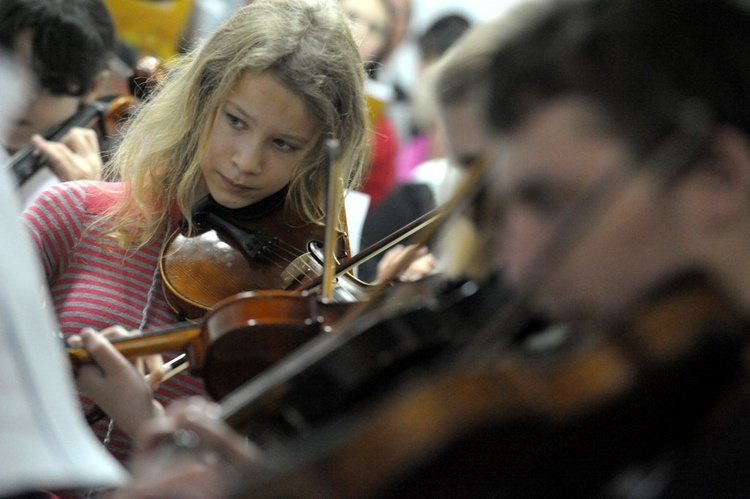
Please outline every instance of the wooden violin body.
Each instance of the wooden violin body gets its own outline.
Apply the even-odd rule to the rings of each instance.
[[[227,395],[280,361],[292,352],[315,337],[329,332],[331,327],[348,309],[349,303],[323,303],[317,295],[275,290],[260,292],[245,292],[218,303],[205,319],[205,327],[209,337],[209,347],[197,373],[204,379],[208,393],[218,401]]]
[[[278,290],[268,290],[261,292],[245,292],[220,301],[202,320],[185,322],[163,330],[148,332],[137,336],[111,340],[113,344],[126,358],[158,353],[186,353],[192,374],[204,378],[207,392],[215,399],[219,400],[271,366],[312,338],[330,329],[337,319],[345,313],[349,305],[345,303],[322,303],[315,294],[301,293]],[[74,367],[92,360],[84,348],[69,348],[68,352]]]
[[[253,207],[252,213],[224,209],[208,200],[208,208],[198,208],[197,221],[198,233],[188,235],[184,229],[175,230],[164,246],[160,262],[166,297],[173,309],[187,318],[200,318],[219,301],[242,292],[257,290],[297,290],[320,275],[324,229],[323,225],[304,221],[284,209],[283,190],[270,198]],[[345,257],[347,246],[344,235],[340,233],[336,255],[339,259]],[[353,291],[358,285],[349,275],[339,280],[342,284],[353,283]]]

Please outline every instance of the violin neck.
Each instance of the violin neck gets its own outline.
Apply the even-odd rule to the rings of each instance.
[[[94,101],[81,107],[74,115],[64,122],[54,127],[43,134],[45,139],[58,142],[72,127],[87,127],[95,120],[102,117],[107,108],[107,103],[100,101]],[[36,148],[32,145],[28,145],[17,152],[9,161],[6,167],[15,178],[17,187],[21,186],[37,172],[47,164],[47,157],[34,154]]]
[[[178,324],[172,327],[162,330],[145,333],[137,336],[114,339],[110,341],[122,355],[129,358],[168,352],[181,352],[194,340],[199,337],[202,331],[202,324],[197,322],[188,322]],[[74,366],[94,362],[87,350],[82,347],[68,348],[68,354]]]

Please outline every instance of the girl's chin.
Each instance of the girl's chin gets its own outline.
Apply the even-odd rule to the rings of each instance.
[[[239,209],[244,208],[253,204],[258,201],[250,199],[246,196],[242,196],[232,195],[225,192],[212,192],[211,194],[214,200],[220,205],[229,209]]]

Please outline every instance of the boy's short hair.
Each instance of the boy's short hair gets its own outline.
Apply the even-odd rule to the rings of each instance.
[[[710,109],[716,122],[730,125],[750,135],[750,13],[746,0],[575,0],[560,0],[550,3],[551,9],[527,25],[510,41],[501,45],[491,65],[491,92],[487,115],[491,127],[500,132],[514,128],[537,107],[562,96],[579,96],[589,99],[602,109],[613,126],[613,131],[628,141],[638,155],[646,155],[670,133],[689,102],[699,102]]]
[[[32,32],[32,72],[39,85],[53,95],[82,96],[92,90],[100,73],[107,68],[115,49],[116,37],[114,24],[109,11],[103,0],[1,0],[0,5],[0,46],[12,51],[19,35],[27,31]]]

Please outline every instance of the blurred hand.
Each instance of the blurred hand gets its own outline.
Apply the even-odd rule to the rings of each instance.
[[[432,273],[437,267],[437,259],[431,254],[427,248],[423,246],[418,248],[414,245],[409,246],[397,245],[387,252],[378,263],[377,283],[393,275],[394,270],[398,268],[402,269],[397,273],[399,278],[403,281],[411,281],[420,279]]]
[[[199,397],[176,402],[168,408],[167,417],[155,419],[145,424],[138,435],[136,451],[130,462],[132,477],[131,483],[116,494],[116,499],[174,498],[187,499],[191,498],[222,497],[235,474],[260,461],[260,451],[249,444],[246,439],[221,420],[218,404]]]
[[[49,167],[58,178],[63,181],[93,179],[98,179],[103,166],[97,134],[94,130],[88,128],[74,127],[58,142],[49,141],[38,135],[34,135],[31,139],[32,144],[37,148],[37,152],[47,157]]]

